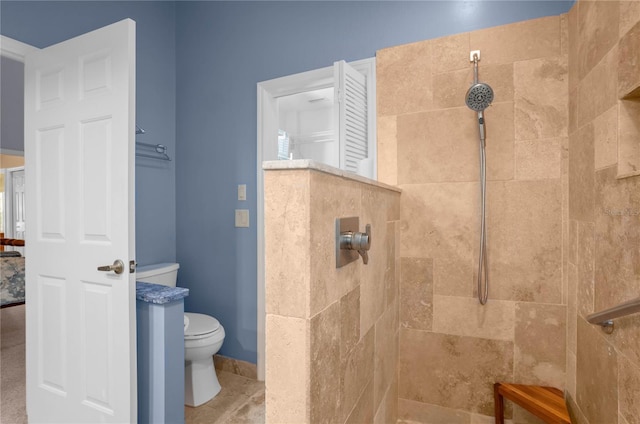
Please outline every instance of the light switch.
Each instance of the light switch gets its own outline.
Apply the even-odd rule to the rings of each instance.
[[[249,210],[247,209],[236,209],[235,212],[235,227],[249,227]]]
[[[246,184],[239,184],[237,188],[238,192],[238,200],[243,201],[247,200],[246,193]]]

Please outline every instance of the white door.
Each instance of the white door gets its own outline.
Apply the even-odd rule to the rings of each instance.
[[[29,422],[98,423],[135,422],[137,417],[135,321],[135,276],[129,272],[129,262],[135,254],[134,237],[135,25],[131,19],[120,22],[27,55],[25,61],[25,134],[27,235],[26,242],[26,320],[27,410]],[[119,259],[125,264],[123,273],[97,271],[97,267],[111,264]]]

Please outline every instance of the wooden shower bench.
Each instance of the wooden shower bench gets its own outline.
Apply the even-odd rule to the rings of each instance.
[[[556,388],[551,387],[505,383],[495,383],[494,388],[495,410],[495,424],[504,424],[503,397],[522,407],[547,423],[554,424],[571,424],[570,419],[562,391]]]

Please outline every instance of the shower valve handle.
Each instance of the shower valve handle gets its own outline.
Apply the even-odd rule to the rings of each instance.
[[[357,250],[363,260],[364,265],[368,263],[368,251],[371,245],[371,225],[367,223],[365,233],[359,232],[347,232],[340,235],[340,248],[348,250]]]
[[[358,250],[358,252],[361,256],[365,265],[368,264],[368,254],[366,250]]]

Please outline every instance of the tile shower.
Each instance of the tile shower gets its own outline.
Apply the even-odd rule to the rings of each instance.
[[[492,384],[499,380],[564,387],[566,296],[562,276],[563,208],[567,195],[567,185],[563,183],[563,151],[568,144],[567,82],[568,73],[565,17],[556,16],[401,46],[377,52],[379,95],[380,180],[401,187],[400,246],[401,268],[400,288],[399,419],[428,422],[436,417],[453,422],[466,422],[493,414]],[[481,306],[475,296],[479,233],[478,137],[475,116],[464,104],[465,92],[474,79],[468,53],[472,50],[481,50],[480,79],[493,87],[496,98],[485,114],[487,130],[488,253],[491,286],[489,304]],[[517,410],[515,418],[527,413]]]
[[[360,183],[304,171],[279,171],[268,178],[266,192],[288,219],[266,221],[267,250],[277,256],[267,259],[267,422],[277,422],[286,409],[277,395],[291,393],[298,422],[392,422],[396,419],[419,422],[490,422],[493,411],[492,383],[499,380],[556,386],[566,391],[570,410],[576,423],[640,423],[640,316],[617,320],[615,333],[609,336],[585,321],[587,314],[639,296],[640,280],[640,2],[578,1],[567,15],[538,19],[389,48],[377,52],[378,106],[378,179],[402,190],[400,195],[380,189],[355,189]],[[487,112],[488,234],[491,287],[488,305],[481,307],[474,296],[479,234],[478,206],[479,201],[477,128],[473,113],[464,105],[464,95],[473,77],[470,50],[481,50],[480,79],[493,87],[496,97]],[[329,219],[362,208],[360,214],[387,213],[373,229],[385,227],[385,250],[372,252],[370,265],[340,274],[330,264]],[[305,244],[299,258],[281,263],[288,242]],[[507,412],[516,423],[538,422],[525,411],[515,408]],[[364,193],[371,191],[393,200],[366,203]],[[292,341],[284,350],[268,344],[271,338]],[[291,374],[282,375],[282,366],[300,358]],[[285,240],[274,231],[287,229],[291,240]],[[339,201],[347,197],[363,200],[350,204]],[[303,213],[292,206],[306,205]]]
[[[398,189],[370,184],[311,168],[270,170],[265,171],[265,223],[267,340],[266,353],[266,422],[275,423],[325,422],[332,423],[395,422],[397,399],[398,309],[397,246],[400,194]],[[372,225],[372,238],[369,263],[365,266],[360,260],[336,269],[335,244],[335,219],[359,215],[361,231],[367,223]]]

